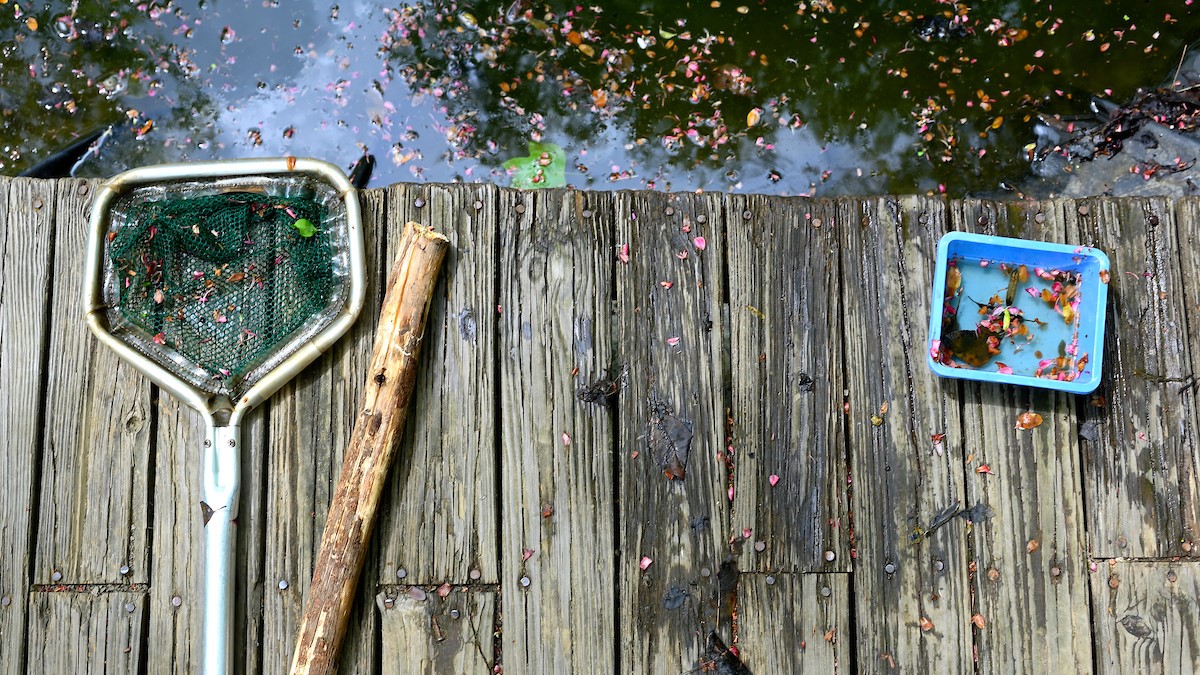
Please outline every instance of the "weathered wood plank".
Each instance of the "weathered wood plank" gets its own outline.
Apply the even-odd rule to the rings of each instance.
[[[199,461],[205,431],[202,417],[169,395],[161,393],[157,402],[158,425],[155,443],[154,500],[151,570],[149,643],[156,647],[148,653],[149,671],[161,673],[189,673],[198,671],[200,660],[199,632],[203,589],[201,564],[191,564],[192,559],[200,560],[204,557],[200,506]]]
[[[842,410],[843,366],[841,335],[843,318],[839,297],[838,225],[834,202],[823,200],[782,200],[758,196],[731,196],[727,199],[729,256],[729,302],[732,363],[734,476],[733,530],[751,529],[753,544],[746,542],[738,565],[744,570],[793,572],[849,568],[848,541],[841,524],[848,524],[845,488],[846,468]]]
[[[616,248],[622,255],[628,245],[628,263],[618,261],[616,314],[617,362],[628,370],[628,382],[619,395],[619,516],[617,573],[619,577],[618,671],[633,673],[687,672],[697,666],[708,630],[716,628],[722,614],[716,580],[726,553],[729,534],[728,477],[722,456],[725,434],[722,357],[723,226],[718,200],[692,195],[620,192],[615,195]],[[697,251],[692,239],[702,235],[709,246]],[[670,480],[664,473],[679,475],[681,462],[687,473],[681,480]],[[685,217],[692,230],[684,233]]]
[[[1190,398],[1198,422],[1200,422],[1200,410],[1195,410],[1197,391],[1194,386],[1186,386],[1195,381],[1195,368],[1200,367],[1200,275],[1195,271],[1200,270],[1200,199],[1194,197],[1179,200],[1175,203],[1178,244],[1177,249],[1180,261],[1183,301],[1187,332],[1188,358],[1191,365],[1191,382],[1180,382],[1185,385],[1178,395]],[[1181,466],[1179,470],[1180,494],[1193,496],[1193,518],[1200,519],[1195,513],[1200,507],[1200,451],[1193,442],[1191,466]],[[1191,556],[1197,556],[1200,534],[1188,526],[1186,515],[1182,529],[1180,547],[1183,552]],[[1179,294],[1178,283],[1170,293]]]
[[[414,587],[389,586],[379,593],[377,601],[381,616],[383,645],[381,672],[420,675],[439,675],[451,673],[484,675],[494,673],[495,611],[497,600],[495,592],[459,588],[443,598],[436,593],[424,590],[409,593]],[[504,672],[514,672],[506,666]]]
[[[194,673],[200,665],[204,549],[200,481],[200,459],[206,434],[202,416],[170,396],[159,392],[157,433],[154,442],[154,505],[149,599],[149,628],[148,673]],[[257,627],[262,612],[263,576],[260,557],[247,555],[248,550],[261,546],[262,529],[254,520],[257,512],[241,510],[261,502],[262,471],[247,468],[247,462],[261,462],[265,438],[265,413],[261,408],[251,412],[241,426],[242,476],[236,563],[235,627]],[[247,668],[260,662],[258,633],[234,633],[234,663],[247,663]]]
[[[44,441],[34,584],[148,582],[150,437],[151,429],[150,382],[132,367],[120,361],[113,351],[100,345],[85,325],[78,273],[58,273],[53,278],[46,399],[53,402],[47,413]],[[82,271],[89,226],[88,215],[97,181],[59,180],[55,211],[55,270]]]
[[[741,659],[752,673],[851,673],[851,653],[854,636],[850,632],[850,613],[855,599],[851,596],[849,574],[742,574],[739,583],[739,646]]]
[[[390,188],[388,216],[390,233],[410,220],[434,227],[450,239],[452,247],[446,258],[427,322],[422,360],[406,428],[381,510],[380,535],[383,553],[379,582],[430,584],[498,581],[497,560],[498,497],[496,493],[496,372],[495,353],[497,190],[492,185],[450,186],[400,185]],[[390,246],[385,259],[390,263],[396,253]]]
[[[54,233],[55,183],[22,179],[4,179],[0,181],[0,373],[0,460],[5,468],[0,474],[0,585],[0,673],[20,673],[25,664],[25,628],[28,617],[28,593],[30,581],[31,515],[37,500],[36,487],[44,386],[43,357],[47,346],[46,323]]]
[[[241,481],[236,548],[237,574],[235,595],[234,630],[235,668],[244,664],[245,673],[263,673],[264,604],[264,593],[279,591],[264,580],[266,559],[275,552],[266,549],[265,544],[267,523],[266,510],[267,459],[265,453],[267,432],[270,414],[269,405],[260,407],[249,414],[242,428]],[[151,597],[163,598],[162,590],[152,583]],[[170,599],[155,609],[167,609],[173,607]]]
[[[502,191],[498,208],[510,220],[500,235],[500,360],[503,523],[501,547],[504,668],[507,673],[614,672],[616,663],[614,650],[615,578],[596,569],[611,564],[614,548],[615,487],[613,414],[602,397],[590,403],[579,399],[576,392],[593,383],[610,380],[612,285],[613,263],[610,195],[558,191],[537,193]]]
[[[975,607],[986,626],[974,630],[978,673],[1036,672],[1050,664],[1091,663],[1091,657],[1080,446],[1075,396],[1029,388],[964,381],[962,392],[962,427],[949,430],[944,445],[965,448],[966,508],[984,504],[995,515],[974,525],[970,532],[976,569],[972,576]],[[971,200],[951,203],[951,229],[1054,242],[1077,243],[1072,202],[1060,201],[1009,205]],[[1014,429],[1018,414],[1035,411],[1044,417],[1043,425],[1028,431]],[[962,529],[957,518],[952,526]]]
[[[1095,199],[1080,203],[1075,212],[1082,241],[1107,251],[1112,262],[1105,363],[1104,406],[1084,405],[1082,426],[1095,428],[1096,443],[1088,443],[1085,466],[1088,494],[1102,496],[1088,511],[1093,557],[1164,557],[1196,553],[1198,511],[1196,473],[1200,441],[1196,436],[1196,403],[1192,387],[1194,370],[1187,348],[1184,285],[1196,272],[1181,267],[1182,248],[1172,202],[1162,198]]]
[[[936,378],[925,363],[930,294],[936,243],[946,226],[946,204],[941,200],[915,197],[840,203],[837,223],[842,223],[842,299],[845,315],[845,362],[856,553],[855,574],[858,665],[868,672],[968,672],[972,669],[966,538],[962,527],[942,527],[923,541],[913,542],[913,530],[930,525],[937,511],[964,501],[962,441],[947,443],[943,455],[933,451],[932,435],[960,429],[958,383]]]
[[[341,470],[343,455],[359,413],[381,301],[387,199],[385,191],[373,190],[361,192],[367,276],[366,301],[362,312],[347,334],[324,355],[279,391],[270,401],[270,434],[266,462],[266,546],[263,605],[262,672],[289,672],[305,602],[329,506]],[[377,574],[369,562],[360,581],[355,609],[343,643],[340,663],[344,672],[374,673],[374,648],[378,631],[377,615],[369,609]],[[368,560],[377,560],[377,546],[368,555]]]
[[[1153,673],[1167,675],[1189,675],[1200,671],[1200,612],[1195,599],[1200,596],[1200,571],[1195,562],[1140,562],[1115,561],[1099,563],[1097,571],[1090,576],[1094,613],[1094,628],[1097,674]]]
[[[33,592],[31,596],[31,614],[29,630],[29,672],[50,673],[97,673],[134,675],[144,671],[145,645],[144,624],[148,596],[139,592],[115,592],[95,594],[88,592]]]

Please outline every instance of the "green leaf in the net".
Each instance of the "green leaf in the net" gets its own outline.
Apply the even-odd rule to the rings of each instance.
[[[564,151],[558,144],[529,142],[529,156],[509,159],[503,165],[510,176],[512,187],[520,189],[535,189],[565,187],[565,172],[566,156]]]
[[[316,230],[315,226],[306,218],[301,218],[292,223],[292,226],[297,229],[301,236],[307,238],[313,236]]]

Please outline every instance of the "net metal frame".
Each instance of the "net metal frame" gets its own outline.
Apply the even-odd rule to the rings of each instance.
[[[83,296],[87,325],[98,340],[166,391],[203,415],[206,431],[202,448],[195,449],[201,473],[200,510],[204,546],[200,669],[202,675],[224,675],[233,671],[233,594],[236,582],[234,555],[240,479],[240,425],[245,413],[266,399],[328,349],[350,328],[365,303],[365,257],[361,214],[356,191],[340,168],[321,161],[288,157],[153,166],[130,170],[109,180],[98,190],[92,207],[84,273]],[[329,272],[338,280],[328,292],[326,308],[295,327],[290,324],[264,353],[252,353],[235,372],[221,372],[222,365],[197,363],[194,355],[167,343],[166,331],[150,332],[166,319],[140,321],[121,311],[122,291],[130,271],[150,277],[167,262],[128,256],[124,271],[105,252],[129,221],[121,199],[133,204],[141,195],[150,201],[162,201],[188,193],[198,195],[261,194],[278,200],[278,210],[286,212],[291,197],[321,193],[325,208],[311,224],[325,236],[333,236]],[[183,289],[144,283],[134,294],[149,308],[191,301],[191,294],[216,287],[217,270],[224,263],[207,261],[211,269],[182,269],[204,277],[197,286]],[[225,291],[244,300],[247,278],[254,270],[231,263],[220,269]],[[237,306],[237,301],[203,309],[209,328],[229,324],[210,312]],[[276,229],[276,235],[296,238],[297,234]],[[212,240],[222,239],[219,228]]]

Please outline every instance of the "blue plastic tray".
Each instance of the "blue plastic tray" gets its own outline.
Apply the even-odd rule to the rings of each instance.
[[[1107,256],[1096,248],[965,233],[949,233],[939,240],[933,289],[927,361],[938,376],[1048,388],[1082,395],[1091,392],[1100,384],[1110,262]],[[956,267],[960,290],[947,298],[948,269]],[[1007,302],[1014,283],[1016,287],[1011,304]],[[964,354],[955,356],[955,347]]]

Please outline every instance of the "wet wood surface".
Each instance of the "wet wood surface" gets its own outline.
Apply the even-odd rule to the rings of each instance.
[[[944,202],[921,198],[879,198],[846,210],[835,225],[841,233],[841,298],[845,321],[846,418],[851,471],[856,628],[854,639],[859,666],[869,672],[969,672],[972,668],[971,606],[969,588],[969,544],[960,520],[933,530],[937,514],[964,503],[963,438],[955,437],[962,424],[958,382],[937,378],[926,365],[926,320],[930,311],[930,283],[937,239],[948,225]],[[933,439],[936,434],[947,434],[940,453]]]
[[[1082,485],[1082,447],[1074,395],[984,383],[962,385],[962,429],[952,437],[962,438],[967,506],[986,505],[991,516],[967,530],[975,569],[970,576],[974,598],[972,620],[977,615],[983,627],[973,622],[979,673],[1007,673],[1034,670],[1046,663],[1091,663],[1092,655],[1089,624],[1084,505]],[[1064,202],[1017,204],[970,201],[951,205],[951,228],[998,235],[1077,244],[1079,236]],[[1027,411],[1039,412],[1045,421],[1034,430],[1016,430],[1016,414]]]
[[[246,419],[243,429],[235,639],[238,672],[286,672],[322,526],[357,408],[393,240],[408,219],[435,226],[455,244],[438,286],[408,425],[380,511],[341,662],[341,672],[688,673],[718,666],[708,635],[736,647],[750,672],[1144,672],[1191,673],[1199,668],[1195,530],[1199,517],[1194,362],[1200,358],[1200,201],[1129,198],[1007,203],[927,197],[820,199],[562,190],[523,193],[487,186],[399,185],[363,193],[371,287],[362,317],[346,338]],[[0,397],[0,673],[68,671],[193,673],[198,662],[201,534],[198,453],[203,433],[200,418],[105,351],[84,328],[78,298],[85,221],[96,181],[0,179]],[[1096,245],[1112,257],[1105,377],[1096,395],[1076,396],[934,378],[924,361],[936,239],[951,229]],[[1015,415],[1029,410],[1044,416],[1035,430],[1014,430]]]

